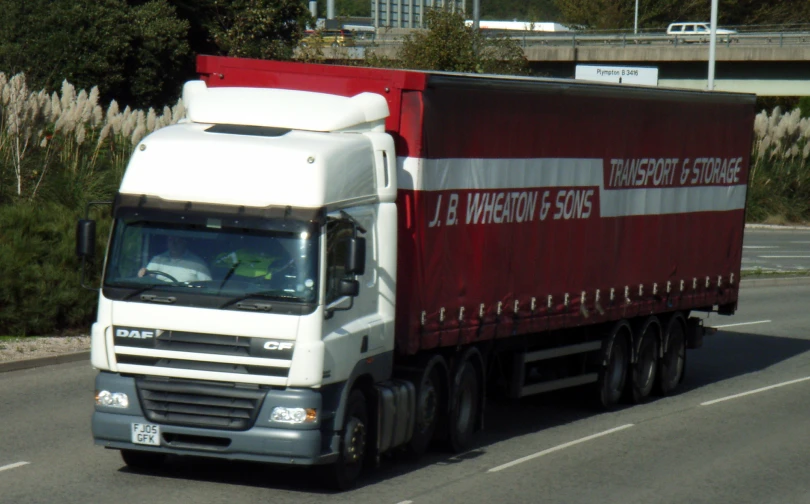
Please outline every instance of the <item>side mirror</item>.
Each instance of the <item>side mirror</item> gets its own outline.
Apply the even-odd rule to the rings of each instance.
[[[96,233],[95,228],[96,224],[94,220],[80,219],[77,224],[76,239],[76,253],[78,257],[88,259],[94,257]]]
[[[348,274],[363,275],[365,270],[366,254],[366,239],[362,237],[352,237],[347,240],[347,245],[345,271]]]
[[[359,295],[359,282],[356,280],[352,280],[342,279],[339,284],[338,291],[339,296],[355,297]]]

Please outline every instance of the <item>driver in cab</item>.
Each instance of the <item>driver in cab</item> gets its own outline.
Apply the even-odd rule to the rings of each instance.
[[[186,240],[180,237],[169,236],[167,240],[168,244],[168,250],[153,257],[145,268],[141,268],[138,272],[138,277],[151,276],[163,281],[192,282],[213,280],[210,271],[204,260],[195,254],[187,250]]]

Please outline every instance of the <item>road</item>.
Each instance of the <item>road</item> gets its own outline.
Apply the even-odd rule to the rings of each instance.
[[[742,267],[743,271],[784,272],[810,272],[810,228],[784,229],[755,229],[746,229],[744,237]]]
[[[810,483],[806,468],[810,466],[810,431],[807,427],[810,405],[810,322],[810,283],[743,288],[738,314],[733,317],[710,316],[706,323],[721,328],[698,350],[688,352],[688,373],[680,394],[607,413],[596,413],[574,390],[512,402],[488,402],[485,430],[476,449],[457,458],[435,453],[417,462],[387,459],[357,490],[341,494],[320,491],[312,472],[252,464],[210,462],[202,460],[173,460],[158,474],[134,474],[125,468],[117,453],[92,445],[90,430],[94,374],[87,361],[0,374],[0,412],[4,433],[0,440],[0,504],[47,503],[232,503],[236,502],[396,504],[463,503],[703,503],[810,503]]]

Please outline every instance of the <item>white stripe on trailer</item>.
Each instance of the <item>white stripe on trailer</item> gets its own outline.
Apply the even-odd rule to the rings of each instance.
[[[741,184],[736,186],[709,186],[665,188],[628,189],[605,191],[600,189],[601,217],[617,217],[674,214],[700,212],[714,212],[740,210],[744,208],[746,197],[746,186]]]
[[[603,187],[603,164],[601,159],[545,158],[513,159],[466,159],[462,158],[430,159],[407,157],[398,157],[398,188],[425,191],[456,190],[492,190],[526,188],[565,187]]]
[[[426,159],[401,156],[398,160],[398,185],[400,189],[420,191],[441,191],[531,189],[539,189],[561,187],[595,187],[599,188],[600,212],[601,217],[618,217],[740,210],[745,206],[747,185],[743,184],[728,186],[693,186],[685,187],[604,189],[603,160],[597,159],[549,158],[513,159]]]

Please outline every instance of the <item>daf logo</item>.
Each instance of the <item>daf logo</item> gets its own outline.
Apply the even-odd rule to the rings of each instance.
[[[280,351],[291,350],[293,347],[293,343],[289,342],[268,341],[264,343],[263,347],[265,350],[276,351]]]
[[[143,339],[151,339],[155,337],[155,331],[151,330],[135,329],[128,329],[120,328],[116,329],[115,336],[120,338]]]

